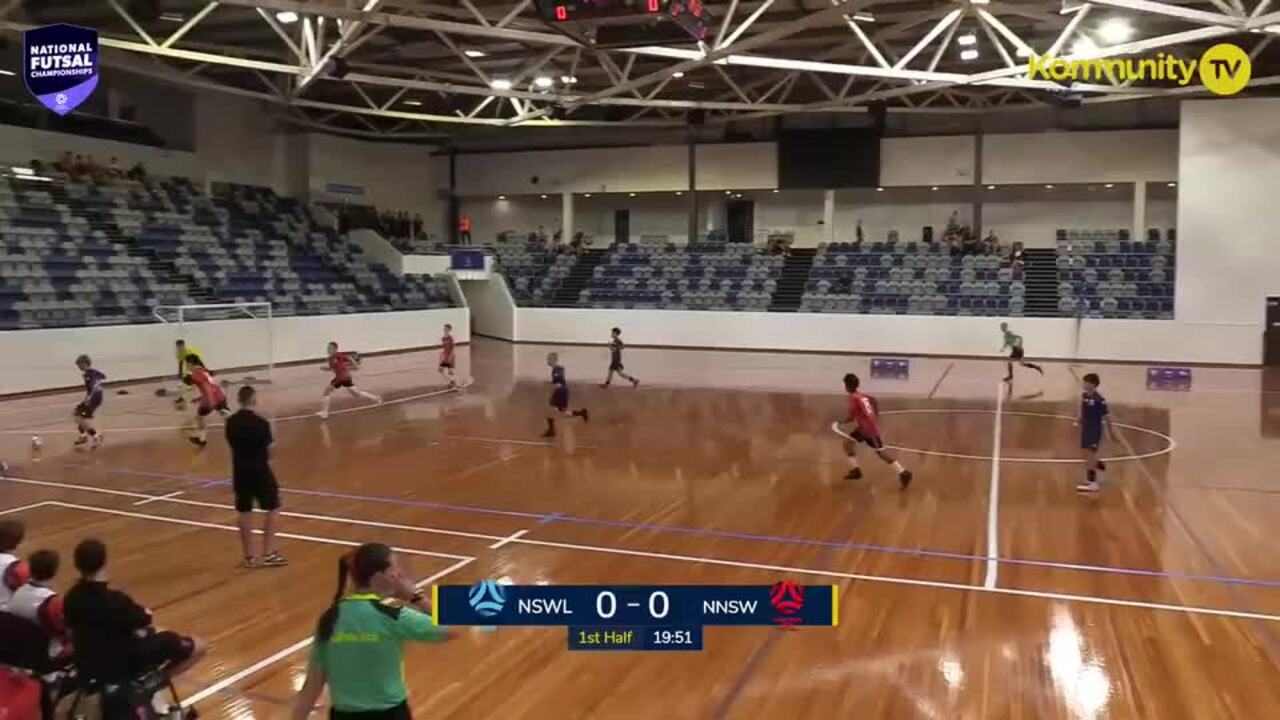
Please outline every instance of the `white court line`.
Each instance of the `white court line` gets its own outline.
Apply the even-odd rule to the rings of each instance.
[[[28,485],[90,492],[128,498],[142,499],[148,502],[159,501],[190,506],[224,510],[234,510],[233,506],[215,503],[151,495],[135,492],[68,483],[23,478],[7,477],[0,480]],[[384,522],[337,518],[333,516],[287,511],[278,512],[283,517],[322,521],[334,521],[393,530],[422,531],[420,526],[407,525]],[[483,540],[498,540],[501,536],[453,530],[433,530],[434,534],[439,534]]]
[[[999,541],[998,524],[1001,452],[1003,409],[1005,390],[1005,383],[1001,382],[997,384],[997,398],[993,426],[993,441],[988,502],[987,533],[987,560],[984,587],[988,589],[995,588],[998,574],[998,546]]]
[[[239,528],[235,526],[146,514],[50,500],[50,505],[92,512],[97,512],[125,517],[151,520],[173,524],[235,532],[239,532]],[[360,547],[361,542],[301,534],[277,532],[275,536],[282,538],[307,541],[351,547]],[[395,547],[395,551],[413,555],[458,560],[470,560],[475,558],[468,556],[399,547]],[[254,530],[258,535],[261,531]]]
[[[22,506],[0,510],[0,515],[18,513],[39,508],[45,506],[52,504],[55,501],[41,501],[43,502],[34,503]]]
[[[137,506],[145,505],[160,500],[172,499],[185,493],[185,491],[177,491],[161,496],[157,496],[137,501],[132,505]]]
[[[363,405],[331,411],[330,416],[370,410],[382,407],[454,393],[453,389],[447,388],[386,401],[381,403]],[[179,430],[189,427],[185,425],[138,427],[104,427],[99,430],[112,433],[133,432],[153,432]],[[273,422],[285,422],[316,418],[314,411],[290,416],[267,418]],[[38,428],[39,432],[45,434],[76,434],[78,430],[45,429]],[[18,435],[30,433],[32,429],[16,429],[0,430],[0,435]],[[208,425],[209,428],[223,427],[222,423]]]
[[[188,708],[203,700],[268,667],[293,654],[310,646],[313,641],[313,637],[307,637],[193,694],[187,697],[182,703],[182,707]],[[421,588],[459,570],[474,561],[474,558],[466,558],[435,574],[416,583],[415,587]]]
[[[481,442],[500,444],[510,444],[545,447],[556,447],[556,443],[552,442],[497,438],[474,436],[445,435],[446,439],[455,440]],[[596,446],[591,445],[575,444],[577,448],[595,449]]]
[[[489,545],[489,549],[498,549],[520,538],[529,532],[527,529],[522,529],[494,543]]]
[[[984,586],[950,582],[844,572],[800,567],[757,563],[700,556],[685,555],[533,539],[521,537],[508,540],[510,544],[517,544],[706,564],[758,570],[777,571],[848,579],[868,582],[1050,599],[1122,607],[1179,612],[1186,614],[1262,620],[1280,623],[1280,616],[1188,605],[1178,605],[1084,595]],[[344,524],[375,527],[388,527],[426,534],[458,535],[494,541],[504,540],[510,536],[476,533],[468,533],[425,526],[397,525],[337,516],[310,515],[310,518]],[[86,506],[73,506],[85,509],[128,515],[138,514]],[[179,499],[168,499],[161,502],[184,504],[190,502]],[[97,492],[103,489],[82,486],[70,489],[83,489]],[[70,505],[59,501],[49,501],[41,504]],[[148,519],[171,520],[155,516],[139,515]],[[34,482],[57,487],[57,483]],[[174,521],[186,524],[191,521]]]

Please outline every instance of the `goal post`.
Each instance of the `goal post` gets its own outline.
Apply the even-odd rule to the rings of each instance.
[[[232,303],[161,305],[153,308],[154,317],[171,329],[170,335],[173,342],[180,339],[207,356],[203,358],[215,374],[239,375],[238,383],[272,383],[274,368],[274,318],[271,302],[239,302]],[[173,353],[171,345],[164,352]],[[223,381],[232,379],[220,376]]]

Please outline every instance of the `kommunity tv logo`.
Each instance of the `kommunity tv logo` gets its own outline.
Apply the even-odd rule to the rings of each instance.
[[[1058,82],[1113,82],[1148,81],[1165,82],[1185,87],[1197,79],[1212,93],[1224,96],[1233,95],[1244,89],[1251,77],[1251,62],[1248,54],[1234,43],[1220,43],[1209,48],[1197,59],[1185,59],[1161,52],[1154,57],[1142,58],[1118,57],[1065,59],[1047,55],[1032,55],[1028,61],[1028,79]]]

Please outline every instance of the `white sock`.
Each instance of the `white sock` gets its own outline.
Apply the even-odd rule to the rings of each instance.
[[[859,469],[859,463],[857,457],[852,455],[848,455],[847,458],[849,465],[851,469]]]
[[[893,469],[900,474],[906,471],[900,462],[896,460],[892,462]]]
[[[382,399],[377,395],[364,391],[356,391],[359,395],[371,401],[378,402]]]
[[[326,415],[329,413],[330,406],[331,400],[330,396],[326,395],[322,397],[322,407],[321,412]]]

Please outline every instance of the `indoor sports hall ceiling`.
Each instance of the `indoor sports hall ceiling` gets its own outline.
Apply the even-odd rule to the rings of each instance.
[[[1252,79],[1244,94],[1272,93],[1280,79],[1280,9],[1269,0],[1156,1],[1152,0],[962,0],[713,0],[709,41],[701,48],[691,40],[605,49],[586,47],[542,21],[538,8],[535,0],[0,0],[0,28],[10,35],[45,23],[70,22],[100,29],[105,63],[169,82],[267,100],[279,106],[281,117],[301,126],[365,135],[410,138],[436,137],[470,126],[510,127],[571,126],[682,127],[694,123],[727,125],[782,116],[835,124],[865,121],[869,110],[884,106],[888,114],[972,115],[1185,97],[1205,91],[1197,81],[1182,89],[1160,82],[1099,80],[1075,83],[1027,78],[1028,55],[1053,54],[1072,57],[1153,57],[1160,53],[1191,59],[1218,42],[1234,42],[1253,57]]]

